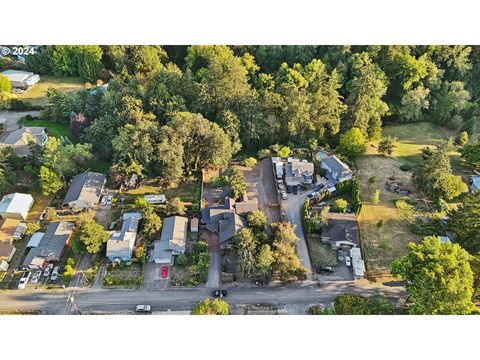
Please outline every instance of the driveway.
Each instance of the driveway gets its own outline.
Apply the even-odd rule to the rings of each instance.
[[[157,264],[152,262],[144,263],[143,269],[143,273],[144,279],[143,288],[150,289],[164,289],[168,287],[169,283],[170,269],[169,270],[169,274],[167,278],[163,278],[161,275],[162,267],[167,265],[161,264]]]
[[[257,199],[260,208],[266,215],[270,223],[281,221],[280,207],[278,206],[278,196],[276,190],[276,183],[273,177],[272,165],[270,159],[266,158],[257,163],[257,164],[253,169],[243,168],[245,178],[247,187],[247,195],[249,199]]]
[[[27,115],[30,115],[34,117],[38,117],[41,113],[38,111],[14,112],[16,111],[0,111],[0,123],[4,123],[5,127],[5,133],[7,134],[15,130],[19,127],[18,121],[23,117]]]
[[[206,287],[211,288],[216,288],[220,287],[221,260],[219,238],[218,240],[218,235],[207,230],[203,230],[202,233],[202,238],[205,239],[208,245],[208,249],[210,260],[207,280]]]
[[[287,220],[296,226],[295,232],[299,239],[299,242],[297,248],[297,254],[303,266],[308,269],[310,273],[308,279],[312,279],[312,267],[309,255],[307,244],[303,232],[300,215],[300,210],[302,206],[305,201],[307,194],[311,191],[300,191],[298,195],[288,194],[287,200],[282,200],[282,205],[284,209]]]

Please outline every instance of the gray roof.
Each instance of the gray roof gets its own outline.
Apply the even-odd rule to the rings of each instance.
[[[12,147],[17,155],[23,156],[27,156],[31,154],[31,151],[29,146],[29,142],[32,141],[41,146],[42,146],[46,140],[47,135],[44,127],[22,127],[9,133],[7,137],[2,141],[0,143],[0,147]]]
[[[84,208],[98,204],[106,179],[104,174],[93,172],[85,172],[75,176],[72,180],[68,191],[63,201],[63,205],[69,205],[73,207]]]
[[[74,223],[58,221],[49,224],[44,234],[37,247],[30,250],[23,263],[24,266],[29,266],[35,257],[41,257],[46,259],[46,261],[58,261],[72,233],[74,227]]]
[[[160,242],[168,243],[169,246],[165,248],[174,251],[185,252],[185,247],[187,234],[188,224],[188,220],[186,217],[176,216],[164,218]]]
[[[128,213],[124,213],[122,227],[120,231],[116,231],[111,234],[110,238],[107,243],[106,256],[111,259],[118,258],[130,258],[135,244],[138,228],[139,222],[141,218],[141,213],[137,212],[132,212]]]
[[[333,155],[322,159],[321,162],[328,166],[331,169],[332,173],[336,173],[343,174],[343,175],[351,173],[351,171],[349,167],[334,155]]]
[[[0,217],[3,213],[5,217],[9,217],[8,213],[9,214],[19,214],[24,219],[27,217],[28,213],[32,206],[34,202],[33,198],[30,194],[18,193],[12,193],[4,196],[0,202]]]
[[[356,219],[355,214],[351,213],[342,214],[340,213],[332,213],[328,213],[327,221],[329,223],[322,229],[322,237],[327,238],[331,241],[348,241],[358,245],[359,243],[358,225]]]

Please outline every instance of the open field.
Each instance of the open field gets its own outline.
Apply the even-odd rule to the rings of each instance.
[[[67,77],[61,77],[42,75],[39,83],[33,86],[24,92],[24,93],[16,95],[19,99],[24,100],[31,102],[34,106],[45,106],[47,103],[47,91],[49,87],[55,88],[63,92],[68,92],[77,91],[82,89],[83,85],[81,81],[77,78]]]
[[[401,213],[395,208],[395,199],[409,199],[415,201],[417,210],[421,212],[429,211],[424,205],[423,196],[411,182],[411,171],[404,172],[399,169],[402,164],[414,166],[421,163],[421,149],[426,146],[435,145],[455,134],[443,129],[436,125],[428,123],[414,123],[399,125],[389,125],[384,128],[383,135],[398,136],[397,147],[391,156],[380,155],[377,151],[375,141],[368,145],[366,155],[356,159],[357,174],[364,203],[362,211],[358,219],[360,228],[360,233],[369,273],[374,274],[388,272],[392,261],[404,254],[408,243],[421,241],[421,237],[412,233],[408,223],[401,217]],[[453,170],[459,175],[465,173],[465,168],[461,162],[458,153],[452,153],[451,157]],[[408,195],[398,193],[387,190],[385,183],[393,179]],[[379,205],[374,205],[371,200],[373,193],[377,188],[381,191]]]

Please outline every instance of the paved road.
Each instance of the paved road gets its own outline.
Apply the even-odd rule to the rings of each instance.
[[[286,217],[292,224],[296,225],[295,232],[299,239],[299,242],[297,248],[297,254],[303,266],[307,268],[311,274],[312,272],[312,267],[310,259],[307,245],[306,240],[303,233],[300,214],[300,210],[302,206],[305,201],[308,192],[300,192],[298,195],[288,194],[288,197],[286,201],[282,201],[282,205],[284,209]],[[310,274],[308,278],[311,279],[312,275]]]
[[[405,296],[404,287],[390,287],[377,284],[371,284],[364,280],[353,282],[338,282],[326,284],[321,287],[312,282],[301,285],[296,284],[278,287],[260,287],[230,288],[227,300],[236,312],[247,305],[258,304],[270,304],[279,307],[295,309],[293,313],[304,313],[309,306],[315,304],[331,305],[336,296],[345,293],[356,293],[368,296],[374,294],[377,289],[392,299],[397,300]],[[211,290],[206,288],[153,290],[143,289],[132,290],[120,289],[107,289],[79,288],[74,291],[75,304],[82,313],[96,312],[117,313],[132,313],[137,304],[150,304],[155,312],[168,310],[177,311],[184,311],[189,309],[197,302],[209,296]],[[78,314],[67,299],[67,295],[71,295],[71,291],[63,290],[28,290],[22,291],[17,290],[0,293],[0,310],[39,310],[44,314]]]

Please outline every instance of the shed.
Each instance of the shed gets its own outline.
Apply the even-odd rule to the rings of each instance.
[[[27,248],[34,248],[38,247],[45,233],[41,232],[35,232],[31,237],[27,245]]]
[[[159,195],[144,195],[144,198],[148,204],[162,204],[166,203],[166,199],[165,195],[161,194],[157,194]]]
[[[192,233],[198,233],[199,229],[199,222],[198,218],[192,218],[190,221],[190,229]]]

